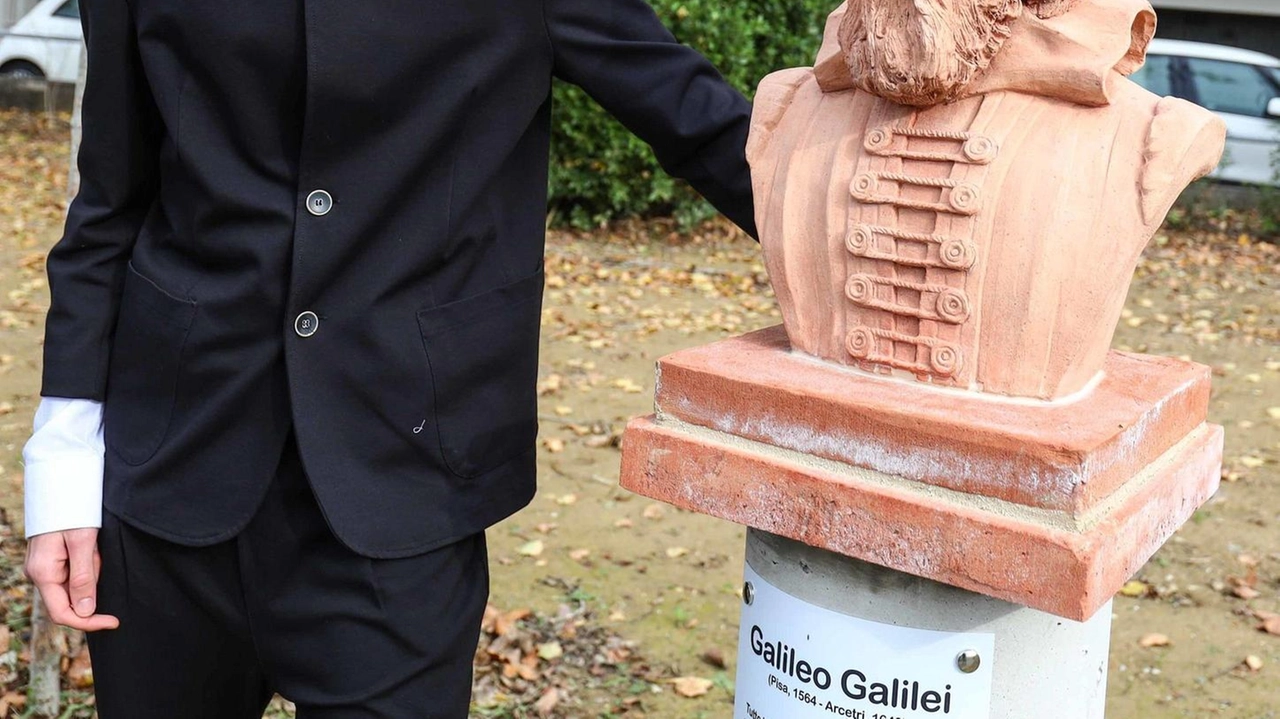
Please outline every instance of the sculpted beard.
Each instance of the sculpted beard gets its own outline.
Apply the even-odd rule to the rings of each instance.
[[[930,106],[955,100],[969,83],[989,65],[1009,35],[1009,24],[1020,16],[1024,0],[852,0],[839,31],[840,45],[855,83],[864,90],[900,104],[915,106]]]

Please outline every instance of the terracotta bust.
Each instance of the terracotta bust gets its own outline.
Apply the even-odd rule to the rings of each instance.
[[[762,244],[793,350],[861,370],[976,391],[1042,399],[1062,398],[1086,388],[1101,370],[1138,256],[1183,188],[1218,164],[1226,130],[1214,114],[1182,100],[1156,97],[1125,78],[1142,64],[1156,18],[1146,0],[850,0],[831,15],[815,67],[785,70],[766,77],[757,96],[749,148]]]

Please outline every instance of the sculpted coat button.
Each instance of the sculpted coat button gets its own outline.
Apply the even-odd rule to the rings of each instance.
[[[936,303],[936,312],[943,321],[955,324],[963,323],[970,315],[970,305],[966,295],[963,291],[956,289],[948,289],[943,291],[938,295]]]
[[[876,342],[875,335],[867,327],[858,327],[850,331],[846,339],[846,349],[853,358],[858,359],[866,359],[871,355],[874,350]]]
[[[982,136],[977,136],[969,139],[964,143],[962,150],[965,156],[972,162],[979,164],[986,164],[991,162],[996,157],[998,149],[994,142],[989,138]]]
[[[981,203],[981,197],[979,189],[970,183],[962,183],[950,190],[949,204],[958,214],[969,215],[975,214],[979,211]]]
[[[864,142],[864,146],[869,152],[875,152],[887,149],[891,146],[893,139],[893,135],[892,131],[885,128],[875,128],[868,132]]]
[[[961,240],[950,239],[943,242],[939,250],[941,262],[949,268],[959,270],[966,270],[972,267],[976,260],[976,249],[971,245]]]
[[[874,193],[878,186],[878,177],[873,173],[864,173],[855,177],[852,183],[851,188],[853,196],[858,199],[864,199],[868,198]]]
[[[332,210],[333,202],[331,195],[327,191],[321,190],[315,190],[308,195],[306,202],[307,210],[313,215],[319,217],[327,214]]]
[[[931,348],[930,363],[935,373],[944,377],[950,377],[957,373],[960,363],[960,355],[954,347],[947,345],[938,345]]]
[[[301,337],[305,338],[310,337],[316,333],[318,329],[319,320],[317,315],[311,311],[305,311],[298,315],[295,321],[295,332]]]
[[[849,234],[846,239],[846,244],[847,248],[852,254],[862,256],[867,254],[872,250],[874,242],[874,234],[870,227],[863,225],[858,225]]]
[[[863,302],[872,299],[874,289],[871,281],[868,277],[860,275],[854,275],[848,282],[846,288],[846,294],[849,299],[858,302]]]

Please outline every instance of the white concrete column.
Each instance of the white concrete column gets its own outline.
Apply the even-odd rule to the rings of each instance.
[[[746,559],[750,574],[795,599],[846,617],[886,625],[946,633],[994,635],[994,652],[977,660],[990,672],[990,719],[1102,719],[1104,712],[1111,614],[1110,602],[1084,624],[829,552],[755,529],[748,532]],[[872,675],[894,651],[892,636],[905,636],[888,629],[885,641],[847,647],[847,655],[833,657],[830,649],[821,648],[824,626],[789,626],[786,616],[769,620],[785,628],[790,641],[757,651],[772,640],[766,628],[750,639],[752,607],[744,606],[743,644],[739,649],[739,699],[734,719],[791,719],[834,715],[860,719],[922,719],[949,715],[934,701],[926,711],[918,697],[892,708],[853,701],[839,686],[842,667],[858,667],[863,675]],[[813,667],[822,661],[833,676],[826,692],[813,686]],[[942,672],[936,683],[964,681],[959,669],[951,666],[929,671]],[[903,691],[921,693],[923,688],[906,689],[911,680],[899,667],[884,683],[900,678]],[[784,717],[758,709],[770,704],[789,707]],[[758,595],[769,587],[744,587],[744,601]],[[947,663],[960,665],[959,656],[944,648],[941,655]],[[744,684],[743,670],[752,667],[763,672]],[[842,617],[826,617],[835,637]],[[768,666],[760,666],[766,654],[777,654]],[[786,702],[779,705],[779,685],[784,685]],[[905,640],[918,652],[921,642]],[[800,621],[814,621],[808,611]],[[947,642],[944,636],[935,645],[941,647]]]

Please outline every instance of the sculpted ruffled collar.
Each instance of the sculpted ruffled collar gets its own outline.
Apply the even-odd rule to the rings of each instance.
[[[1155,32],[1156,16],[1148,0],[1082,0],[1061,16],[1045,20],[1028,11],[1012,24],[1010,36],[987,70],[965,89],[963,97],[1002,91],[1022,92],[1093,106],[1109,105],[1114,82],[1140,68],[1145,59],[1146,49]],[[837,32],[846,8],[843,4],[828,20],[823,45],[816,62],[815,75],[825,93],[852,89],[854,84],[839,47]]]

